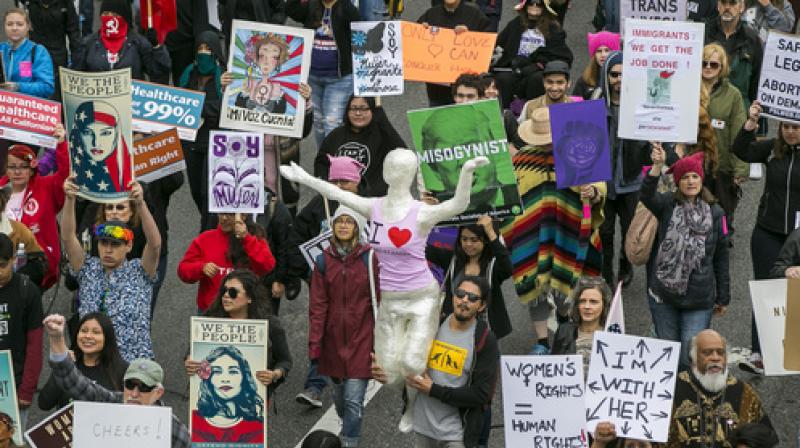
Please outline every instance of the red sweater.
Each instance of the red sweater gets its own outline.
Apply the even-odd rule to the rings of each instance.
[[[21,222],[30,228],[37,241],[44,251],[48,261],[48,269],[41,286],[43,291],[55,284],[58,279],[58,266],[61,256],[61,248],[57,222],[57,216],[64,204],[64,197],[63,185],[70,172],[70,164],[66,141],[59,144],[56,149],[57,171],[51,175],[43,176],[35,174],[31,177],[23,196],[23,210]],[[0,178],[0,187],[5,185],[10,181],[6,175]]]
[[[177,269],[178,276],[184,283],[193,283],[200,282],[197,297],[197,305],[200,310],[205,311],[212,303],[221,285],[222,279],[235,268],[227,257],[229,235],[218,228],[203,232],[194,239],[187,250]],[[248,234],[241,242],[250,260],[249,268],[257,275],[262,276],[270,273],[276,264],[269,248],[267,241]],[[203,272],[203,266],[211,261],[220,268],[213,278],[207,277]]]

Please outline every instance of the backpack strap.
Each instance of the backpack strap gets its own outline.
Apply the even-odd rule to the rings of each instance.
[[[374,320],[377,324],[378,314],[377,294],[374,275],[373,259],[374,257],[374,250],[370,248],[366,254],[366,259],[365,261],[367,265],[370,287],[370,291],[372,306]],[[363,260],[364,255],[362,255]]]

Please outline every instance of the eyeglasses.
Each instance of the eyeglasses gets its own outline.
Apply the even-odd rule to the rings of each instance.
[[[610,78],[614,79],[618,78],[622,76],[622,72],[618,71],[612,71],[608,73]]]
[[[713,69],[719,69],[721,65],[719,62],[713,61],[709,61],[705,60],[707,61],[703,61],[703,67],[707,67]]]
[[[120,203],[116,204],[106,204],[105,206],[105,210],[108,211],[115,211],[113,210],[119,211],[123,211],[127,209],[127,204],[123,203]]]
[[[347,109],[351,112],[356,114],[361,113],[366,113],[371,112],[371,108],[365,106],[363,107],[350,107]]]
[[[225,295],[226,293],[231,299],[235,299],[238,297],[239,291],[239,290],[233,287],[230,287],[224,290]]]
[[[30,165],[8,165],[7,168],[8,171],[23,171],[31,168]]]
[[[473,303],[477,302],[481,300],[481,296],[477,294],[465,291],[463,289],[459,288],[457,289],[456,289],[454,293],[458,298],[462,298],[466,296],[468,300],[472,303]]]
[[[132,391],[138,389],[142,393],[148,393],[153,391],[157,386],[148,386],[138,380],[129,379],[124,381],[124,385],[125,389]]]

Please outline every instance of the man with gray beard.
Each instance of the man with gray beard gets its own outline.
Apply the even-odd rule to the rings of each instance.
[[[750,423],[758,423],[773,428],[756,392],[749,384],[740,381],[728,372],[727,364],[726,341],[718,332],[709,329],[698,333],[691,341],[690,357],[692,364],[691,371],[683,371],[678,374],[674,397],[672,418],[667,448],[685,447],[690,448],[710,447],[731,448],[728,437],[737,427]]]

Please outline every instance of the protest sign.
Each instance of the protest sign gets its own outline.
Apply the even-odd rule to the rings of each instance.
[[[699,117],[698,110],[701,77],[704,24],[684,22],[667,22],[627,18],[624,37],[624,59],[622,77],[618,137],[637,140],[649,140],[692,143],[696,142]]]
[[[485,100],[466,104],[458,104],[434,108],[411,111],[407,113],[414,143],[420,162],[420,168],[425,188],[441,202],[452,198],[464,163],[478,156],[486,156],[490,163],[477,169],[474,173],[469,206],[465,212],[450,220],[437,224],[443,226],[475,222],[480,215],[487,213],[494,219],[506,218],[521,213],[521,204],[499,105],[496,100]]]
[[[800,279],[788,279],[786,313],[786,322],[792,323],[785,326],[784,349],[784,369],[800,371],[800,324],[800,291]]]
[[[606,321],[605,332],[620,333],[625,334],[624,312],[623,305],[622,296],[623,282],[618,281],[614,296],[610,305]]]
[[[198,130],[202,124],[201,116],[206,93],[142,81],[133,81],[132,88],[133,131],[147,133],[161,132],[176,127],[182,140],[194,141]]]
[[[615,424],[618,436],[654,442],[667,442],[680,348],[680,343],[671,341],[597,331],[594,335],[588,378],[586,382],[586,407],[587,429],[593,433],[598,423],[608,421]]]
[[[683,21],[687,20],[687,2],[682,0],[620,0],[621,33],[624,32],[624,27],[627,19],[641,19],[659,21]]]
[[[800,371],[792,371],[784,369],[784,353],[785,343],[791,339],[784,340],[787,314],[787,278],[756,281],[749,281],[749,286],[754,314],[759,338],[762,344],[761,351],[764,367],[764,375],[771,376],[800,374]]]
[[[303,122],[305,116],[306,102],[299,93],[299,84],[307,81],[310,63],[314,30],[237,20],[234,19],[229,54],[228,71],[233,75],[233,81],[224,92],[220,122],[220,127],[298,138],[302,137]]]
[[[332,230],[329,228],[315,237],[303,243],[299,247],[300,251],[303,255],[309,267],[313,271],[315,268],[315,261],[320,254],[330,246],[330,238],[333,234]]]
[[[263,134],[255,133],[211,131],[208,166],[209,212],[214,213],[263,213],[264,208],[264,157]]]
[[[31,96],[4,90],[0,90],[0,138],[17,142],[54,148],[57,144],[57,139],[52,135],[61,119],[61,104],[59,103]]]
[[[800,70],[800,36],[794,36],[774,31],[770,31],[765,45],[757,96],[762,108],[762,114],[779,120],[790,121],[800,125],[800,78],[798,74]]]
[[[165,132],[134,141],[134,171],[138,180],[149,182],[161,178],[186,168],[178,130],[174,128]]]
[[[403,58],[404,76],[406,80],[439,83],[453,83],[459,75],[468,72],[476,73],[487,72],[495,46],[497,34],[467,31],[457,34],[451,29],[432,26],[427,28],[420,24],[402,21]]]
[[[596,182],[611,180],[611,157],[608,139],[607,112],[604,99],[571,103],[554,104],[549,106],[557,189],[561,189]]]
[[[172,411],[170,407],[76,401],[72,403],[74,408],[73,423],[73,446],[83,448],[139,448],[143,447],[154,448],[171,448]]]
[[[351,22],[354,94],[358,96],[377,96],[402,95],[404,90],[402,36],[401,21],[389,21],[387,22]]]
[[[217,448],[249,448],[255,446],[267,446],[267,388],[256,377],[256,371],[266,370],[268,345],[268,321],[251,319],[245,320],[191,317],[191,359],[201,363],[198,373],[190,377],[189,386],[190,429],[192,445],[197,447],[210,446]],[[229,415],[229,409],[233,409],[233,415]]]
[[[588,439],[585,429],[583,363],[581,355],[559,355],[555,356],[501,356],[501,368],[505,437],[505,447],[588,447]]]
[[[128,197],[128,185],[133,178],[132,132],[131,113],[131,72],[129,68],[95,73],[78,72],[61,67],[60,71],[66,130],[69,141],[71,172],[76,176],[75,182],[79,189],[78,195],[93,202],[105,203],[118,201]]]
[[[31,448],[72,448],[73,407],[71,402],[32,427],[25,432],[25,438]]]
[[[0,414],[5,414],[10,417],[14,424],[14,432],[13,441],[18,446],[22,446],[23,435],[19,425],[20,419],[17,401],[16,385],[11,351],[7,350],[0,350]]]

